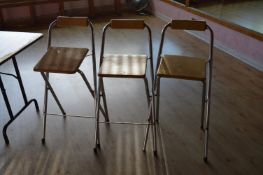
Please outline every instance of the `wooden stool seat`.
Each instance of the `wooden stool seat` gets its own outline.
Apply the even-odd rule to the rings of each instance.
[[[49,47],[48,51],[45,54],[42,58],[37,64],[34,68],[34,71],[40,72],[61,73],[72,74],[76,73],[76,72],[84,59],[89,50],[85,48],[77,48],[57,47]]]
[[[159,77],[175,78],[191,80],[205,80],[206,61],[205,59],[190,57],[185,56],[169,55],[164,55],[161,62],[157,73]]]
[[[121,77],[140,78],[145,77],[146,72],[146,68],[147,56],[145,55],[105,55],[103,59],[103,62],[100,68],[98,75],[101,77]]]

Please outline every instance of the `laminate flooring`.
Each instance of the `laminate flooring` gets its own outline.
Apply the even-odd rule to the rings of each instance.
[[[122,175],[130,174],[135,175],[151,175],[168,174],[175,175],[212,174],[219,175],[248,174],[259,175],[263,174],[263,107],[263,73],[252,68],[220,50],[215,49],[214,58],[214,70],[212,90],[211,116],[208,165],[203,162],[203,137],[200,128],[201,106],[201,83],[182,80],[166,79],[161,79],[160,122],[158,128],[158,157],[153,156],[151,139],[148,143],[146,153],[142,152],[145,126],[101,124],[101,149],[97,155],[93,152],[94,138],[94,119],[74,118],[66,118],[49,116],[47,122],[46,146],[41,145],[43,119],[42,112],[36,113],[33,105],[23,112],[19,118],[6,130],[10,140],[10,145],[6,146],[2,137],[0,137],[0,175],[63,174]],[[106,78],[105,85],[110,121],[128,121],[137,122],[146,120],[147,106],[143,80],[137,79],[116,79]],[[81,77],[77,75],[51,75],[51,82],[63,106],[68,114],[73,114],[94,116],[94,102]],[[45,37],[18,55],[17,58],[28,97],[37,99],[41,108],[43,104],[44,82],[39,73],[33,72],[33,67],[45,52],[47,39],[46,34]],[[109,38],[110,44],[106,44],[106,53],[135,53],[141,54],[147,51],[147,39],[143,39],[144,33],[132,30],[126,33],[121,31],[110,31]],[[203,56],[207,55],[206,43],[185,32],[179,32],[172,33],[168,31],[164,52],[169,53]],[[74,44],[79,47],[90,46],[86,38],[87,31],[82,28],[58,29],[53,36],[60,41],[54,42],[65,45]],[[145,18],[146,22],[151,26],[153,34],[153,49],[155,62],[158,51],[161,29],[166,23],[155,17],[140,17],[127,15],[122,18]],[[18,109],[23,103],[18,87],[18,83],[10,77],[2,77],[14,110]],[[98,61],[101,41],[101,30],[109,19],[97,19],[94,24],[96,41],[96,51]],[[0,102],[0,129],[8,121],[8,114],[1,95]],[[80,67],[92,83],[92,73],[91,58],[87,58]],[[49,102],[49,112],[55,113],[59,112],[58,108],[50,95]],[[12,62],[8,62],[0,67],[0,71],[13,72]],[[47,29],[35,31],[46,33]],[[70,43],[66,42],[69,38]]]

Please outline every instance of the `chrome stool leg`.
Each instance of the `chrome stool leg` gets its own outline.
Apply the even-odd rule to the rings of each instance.
[[[143,151],[147,150],[146,149],[146,147],[149,135],[149,130],[151,126],[152,133],[153,149],[154,154],[156,157],[157,153],[157,140],[156,133],[157,135],[156,126],[155,109],[155,100],[153,95],[151,99],[150,99],[148,118],[149,125],[148,123],[146,130],[144,143],[143,147]]]
[[[44,98],[43,112],[47,111],[46,107],[47,108],[46,104],[48,100],[48,90],[49,90],[46,81],[45,83],[44,97]],[[49,73],[46,73],[46,76],[49,81]]]
[[[152,125],[152,129],[153,141],[153,151],[155,156],[157,156],[157,139],[156,135],[157,133],[156,128],[156,124],[155,109],[155,98],[152,98],[152,113],[151,111],[152,115],[151,114],[152,118],[151,116],[152,123],[151,121]]]
[[[146,77],[144,78],[145,88],[147,98],[148,108],[148,118],[147,120],[149,123],[146,128],[145,137],[143,147],[143,151],[145,152],[148,139],[150,124],[151,126],[151,119],[152,115],[151,108],[152,107],[151,104],[151,97],[149,91],[148,79]]]
[[[94,152],[97,152],[97,148],[100,148],[100,140],[99,125],[99,109],[100,99],[101,95],[100,94],[102,90],[102,85],[103,81],[101,77],[99,77],[98,87],[98,91],[96,99],[96,108],[95,113],[96,111],[95,120],[95,141]]]
[[[205,117],[206,113],[205,115],[206,103],[207,99],[206,98],[206,81],[201,82],[203,83],[202,92],[202,107],[201,111],[202,109],[201,116],[201,127],[200,127],[203,131],[204,129],[204,124],[205,120],[204,122]]]
[[[144,78],[145,88],[146,94],[148,106],[150,105],[150,98],[151,98],[149,90],[148,79],[146,77]]]
[[[211,75],[208,83],[207,91],[206,95],[207,93],[206,106],[207,104],[206,112],[207,110],[206,114],[205,123],[205,128],[204,132],[205,138],[204,137],[205,142],[204,151],[205,151],[204,156],[204,161],[207,162],[208,152],[208,145],[209,129],[210,113],[211,97]]]
[[[93,89],[92,88],[85,75],[81,70],[76,71],[80,74],[85,83],[91,94],[94,99],[97,97],[93,94],[95,94]],[[99,105],[99,109],[102,113],[105,119],[105,121],[109,122],[107,121],[109,121],[108,116],[103,109],[101,105]]]
[[[156,129],[154,125],[156,124],[154,123],[155,117],[153,116],[154,110],[153,104],[154,102],[153,100],[154,96],[151,97],[149,94],[148,99],[150,100],[148,104],[149,105],[148,112],[149,110],[148,116],[148,120],[149,124],[147,126],[145,136],[143,147],[143,151],[147,150],[146,149],[147,141],[148,141],[149,133],[150,125],[152,129],[153,139],[153,149],[155,154],[157,153],[156,150]],[[148,89],[148,93],[146,89],[146,93],[150,94],[149,93],[149,89]],[[144,79],[145,82],[147,82],[147,79]],[[146,83],[144,84],[146,85]],[[147,85],[147,89],[148,87]],[[148,85],[148,83],[147,84]]]
[[[106,96],[105,92],[103,78],[101,81],[101,86],[102,90],[101,93],[102,91],[103,104],[105,112],[105,118],[106,122],[109,122],[108,111],[107,105]]]
[[[47,84],[47,86],[55,100],[61,111],[64,117],[66,117],[66,114],[62,106],[55,93],[50,83],[49,82],[49,81],[46,76],[45,73],[41,72],[41,74],[43,78]]]
[[[143,150],[145,153],[147,143],[148,141],[150,127],[152,127],[153,123],[153,119],[152,115],[153,117],[152,112],[153,114],[152,105],[152,99],[150,99],[150,103],[148,109],[148,124],[146,128],[145,137],[143,146]]]
[[[42,144],[45,144],[46,128],[47,112],[48,103],[47,105],[48,99],[48,87],[46,82],[45,81],[45,85],[44,100],[44,104],[43,109],[44,119],[43,132],[43,136],[41,142],[42,140]],[[49,73],[46,73],[46,76],[48,80],[49,78]]]
[[[156,87],[156,109],[155,113],[156,117],[156,121],[158,124],[159,120],[159,112],[160,98],[160,78],[161,77],[157,76]]]
[[[43,78],[45,81],[45,90],[44,107],[44,128],[42,142],[44,145],[45,141],[46,127],[47,113],[47,109],[48,95],[48,91],[49,89],[51,93],[60,109],[62,113],[64,118],[66,117],[66,114],[55,93],[50,83],[49,82],[49,78],[48,80],[49,74],[45,75],[45,73],[41,72],[41,74]]]

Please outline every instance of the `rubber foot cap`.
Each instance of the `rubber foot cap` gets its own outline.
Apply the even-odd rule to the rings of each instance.
[[[206,164],[208,161],[207,157],[204,157],[203,159]]]
[[[153,152],[155,157],[156,156],[157,157],[158,156],[157,151],[158,150],[154,150]]]

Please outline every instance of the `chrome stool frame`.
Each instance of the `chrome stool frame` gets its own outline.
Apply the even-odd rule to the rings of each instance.
[[[150,95],[150,91],[148,85],[148,81],[146,77],[147,60],[151,61],[150,62],[150,66],[151,72],[150,70],[151,77],[152,89],[151,93],[153,94],[154,86],[153,87],[154,77],[153,63],[152,52],[152,41],[151,30],[149,26],[143,20],[135,19],[112,19],[103,29],[102,42],[100,58],[100,69],[98,74],[99,78],[98,87],[97,99],[96,112],[95,140],[95,144],[94,151],[96,152],[98,147],[100,149],[100,142],[99,123],[101,123],[99,119],[99,115],[98,104],[100,104],[100,97],[105,95],[104,85],[103,80],[104,77],[117,78],[140,78],[144,79],[146,95],[147,95],[147,100],[149,108],[148,123],[117,122],[108,122],[106,123],[125,124],[132,124],[147,125],[146,135],[143,148],[143,152],[145,150],[148,137],[148,131],[150,126],[151,126],[153,134],[152,133],[153,139],[153,150],[156,154],[156,132],[155,121],[154,108],[151,107],[155,105],[154,98]],[[139,55],[104,55],[104,51],[106,31],[110,28],[113,29],[132,29],[143,30],[146,28],[148,34],[149,44],[149,56]],[[129,66],[132,67],[131,65],[143,70],[136,72],[129,68]],[[104,104],[106,107],[106,100],[104,100]],[[118,69],[123,70],[127,71],[118,71]],[[130,64],[126,64],[127,61]]]
[[[159,120],[159,109],[160,87],[160,80],[162,77],[167,78],[173,78],[189,80],[201,81],[203,85],[202,100],[201,124],[201,128],[204,132],[204,161],[207,162],[208,150],[208,139],[209,123],[210,115],[211,93],[212,74],[213,60],[213,45],[214,41],[213,32],[211,28],[207,25],[205,21],[181,20],[173,20],[165,26],[162,31],[157,63],[156,67],[155,78],[155,83],[156,109],[156,117],[157,123]],[[209,45],[209,55],[208,59],[204,60],[197,58],[183,56],[171,55],[162,55],[165,34],[168,28],[175,30],[185,30],[204,31],[208,30],[210,35]]]
[[[34,68],[34,71],[40,72],[45,82],[44,105],[43,109],[44,117],[44,122],[42,143],[44,144],[46,135],[46,125],[47,115],[56,115],[65,117],[67,116],[74,117],[95,118],[90,116],[84,117],[86,116],[77,116],[67,115],[61,104],[52,87],[49,81],[49,77],[50,73],[71,74],[79,73],[80,75],[94,99],[94,106],[96,106],[97,83],[96,70],[96,66],[95,45],[93,25],[87,17],[74,17],[58,16],[56,20],[55,20],[49,25],[48,34],[48,44],[47,51],[40,61],[37,64]],[[51,46],[52,34],[52,30],[56,27],[68,27],[71,26],[76,26],[89,27],[91,32],[91,36],[92,54],[87,55],[89,49],[85,48],[58,47]],[[93,72],[94,90],[92,88],[85,75],[79,68],[82,62],[88,55],[92,57],[93,68]],[[48,103],[48,92],[50,91],[56,102],[62,114],[63,115],[57,114],[51,114],[47,113]],[[99,107],[100,110],[104,116],[106,121],[108,121],[108,113],[107,109],[103,110],[100,104]]]

